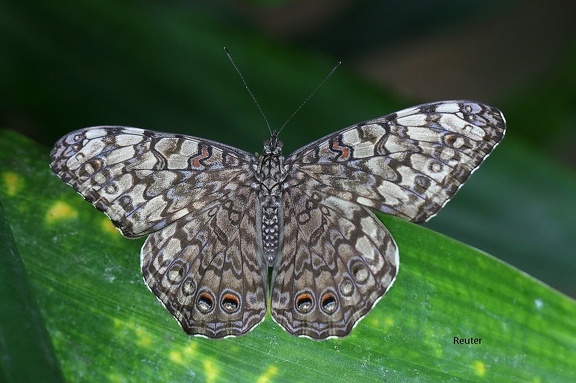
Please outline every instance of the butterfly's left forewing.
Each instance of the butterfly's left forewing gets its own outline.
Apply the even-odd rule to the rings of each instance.
[[[51,168],[61,178],[98,209],[107,214],[126,237],[138,237],[157,231],[184,216],[215,202],[229,193],[230,184],[249,184],[255,157],[249,153],[212,141],[188,136],[150,131],[126,127],[101,126],[74,131],[63,137],[56,143],[51,153]]]

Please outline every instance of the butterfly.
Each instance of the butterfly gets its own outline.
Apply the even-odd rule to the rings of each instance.
[[[141,251],[141,267],[145,283],[188,334],[214,338],[244,335],[264,320],[269,306],[273,320],[289,333],[318,340],[346,336],[392,286],[399,269],[398,248],[390,233],[372,211],[378,211],[414,222],[423,222],[434,216],[451,198],[503,138],[506,126],[502,113],[493,106],[462,100],[427,103],[354,125],[321,138],[284,157],[278,133],[272,132],[259,156],[215,141],[194,137],[119,126],[97,126],[72,132],[59,139],[51,153],[51,168],[57,175],[97,208],[106,214],[126,238],[148,236]]]

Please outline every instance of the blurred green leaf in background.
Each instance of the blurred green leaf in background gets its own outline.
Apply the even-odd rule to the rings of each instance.
[[[100,1],[4,1],[0,3],[0,127],[8,130],[0,133],[0,201],[7,215],[2,228],[2,271],[11,270],[8,261],[20,258],[25,270],[21,277],[0,280],[4,295],[25,285],[40,311],[13,309],[14,296],[2,298],[0,332],[36,320],[38,335],[45,327],[66,381],[263,381],[405,381],[576,381],[575,302],[555,289],[576,297],[576,173],[576,86],[575,5],[566,1],[454,1],[438,2],[354,1],[318,2]],[[268,132],[265,124],[222,50],[228,47],[275,129],[281,125],[339,60],[344,63],[281,133],[287,153],[334,130],[422,102],[459,98],[478,99],[502,109],[508,121],[508,136],[450,204],[424,228],[387,217],[383,218],[401,248],[400,276],[391,291],[346,339],[318,343],[288,336],[268,319],[247,337],[217,342],[187,337],[143,285],[138,267],[141,242],[123,239],[107,220],[48,170],[49,147],[64,133],[87,126],[116,124],[188,134],[216,140],[253,152],[260,151]],[[47,366],[55,366],[41,334],[36,343],[27,341],[16,347],[0,338],[0,373],[19,382],[13,360],[37,366],[39,354]],[[454,345],[455,336],[483,338],[480,345]],[[518,268],[511,267],[469,246],[476,247]],[[427,229],[461,240],[467,246]]]

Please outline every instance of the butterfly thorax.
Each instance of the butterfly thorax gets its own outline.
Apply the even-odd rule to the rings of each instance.
[[[257,227],[260,231],[258,239],[264,257],[269,266],[272,267],[276,258],[280,251],[282,242],[283,228],[282,193],[282,186],[287,175],[287,170],[284,164],[284,158],[282,155],[282,142],[278,139],[276,131],[272,135],[264,144],[264,150],[262,155],[258,156],[258,166],[256,170],[255,176],[258,183],[258,196]]]

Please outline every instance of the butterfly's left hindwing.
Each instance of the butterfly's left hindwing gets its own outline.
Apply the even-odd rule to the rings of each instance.
[[[142,273],[147,285],[188,334],[217,338],[242,335],[248,332],[264,319],[266,313],[268,269],[258,251],[254,231],[256,225],[254,212],[256,208],[255,190],[240,185],[235,191],[233,199],[228,196],[214,204],[181,219],[160,231],[150,235],[143,246],[141,254]]]

